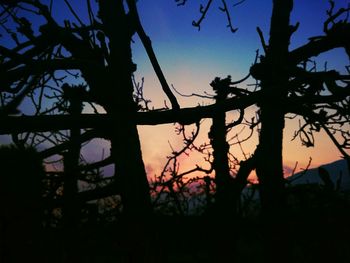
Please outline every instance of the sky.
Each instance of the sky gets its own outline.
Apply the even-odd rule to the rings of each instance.
[[[151,39],[153,47],[168,83],[174,86],[180,94],[213,94],[210,83],[215,77],[224,77],[231,75],[233,80],[238,80],[246,76],[255,59],[256,49],[262,51],[261,43],[256,28],[260,27],[267,42],[268,39],[272,0],[247,0],[238,5],[238,0],[233,1],[227,0],[233,26],[239,30],[235,33],[231,33],[227,26],[226,15],[218,8],[222,6],[222,0],[214,0],[211,8],[202,23],[200,31],[192,26],[192,22],[200,17],[199,7],[200,3],[205,4],[206,0],[196,1],[188,0],[185,6],[177,6],[175,0],[139,0],[137,3],[141,21],[147,34]],[[314,148],[304,148],[298,139],[291,142],[299,120],[287,120],[284,137],[284,149],[285,173],[290,172],[291,168],[298,162],[298,169],[305,168],[311,156],[312,167],[331,162],[340,158],[340,154],[327,137],[321,133],[316,136],[316,144]],[[160,125],[156,126],[138,126],[145,165],[149,175],[158,174],[166,161],[166,156],[170,155],[173,150],[180,150],[183,145],[182,137],[176,135],[175,125]],[[327,0],[295,0],[291,20],[292,24],[300,22],[299,30],[292,36],[290,50],[308,42],[309,37],[322,35],[323,24],[329,4]],[[134,35],[132,47],[134,61],[137,65],[136,78],[139,82],[144,77],[144,87],[145,97],[149,98],[152,102],[151,106],[158,108],[164,107],[164,103],[170,105],[162,91],[156,76],[138,37]],[[350,64],[348,59],[342,50],[335,50],[316,58],[320,70],[326,61],[329,68],[334,68],[340,71],[344,71],[344,66]],[[94,140],[83,149],[87,160],[100,159],[108,147],[108,142],[101,140]],[[231,148],[231,153],[240,159],[244,158],[242,151],[248,156],[254,152],[257,141],[257,133],[252,138],[240,146],[234,144]],[[183,97],[176,93],[181,107],[191,107],[213,103],[214,101],[197,97]],[[202,156],[195,154],[181,158],[181,170],[191,169],[197,164],[207,168]],[[62,22],[69,12],[63,0],[54,0],[55,16]],[[203,120],[198,144],[208,142],[207,134],[211,123],[210,120]],[[241,132],[242,126],[232,130],[228,137],[233,137],[239,133],[239,139],[244,138],[249,132],[248,126]],[[85,1],[69,1],[83,16],[85,9]],[[349,5],[349,0],[336,1],[337,7]],[[230,111],[227,115],[228,121],[237,117],[237,113]],[[243,88],[255,82],[251,79],[239,86]],[[251,107],[248,111],[249,119],[254,113],[255,109]],[[192,131],[193,127],[188,127],[188,134]],[[235,143],[234,139],[229,142]]]
[[[141,20],[146,32],[150,37],[157,56],[169,84],[173,85],[182,94],[196,94],[213,93],[209,84],[215,77],[225,77],[230,74],[234,80],[240,79],[246,75],[255,58],[255,53],[258,48],[262,54],[261,42],[256,30],[257,25],[261,28],[267,42],[268,38],[272,1],[247,0],[240,5],[234,6],[238,1],[228,1],[230,8],[233,26],[239,29],[234,34],[226,27],[227,23],[226,17],[219,9],[222,1],[213,1],[213,5],[202,23],[200,31],[192,25],[192,21],[199,19],[199,4],[206,1],[187,1],[187,5],[177,7],[175,1],[163,1],[139,0],[138,5]],[[325,134],[321,133],[316,135],[315,147],[305,148],[298,139],[292,140],[295,131],[299,124],[297,119],[287,120],[284,136],[284,154],[285,174],[289,173],[298,161],[297,171],[306,167],[311,156],[313,167],[339,159],[341,155]],[[291,20],[291,24],[300,23],[299,30],[292,36],[290,50],[307,43],[309,37],[323,35],[323,22],[326,18],[326,10],[330,7],[327,0],[295,0]],[[175,136],[174,127],[169,124],[161,127],[139,127],[146,167],[154,167],[148,171],[153,172],[157,166],[161,167],[164,159],[164,152],[171,153],[170,143],[174,149],[181,149],[182,141],[180,136]],[[150,98],[155,107],[162,107],[166,99],[162,92],[158,81],[142,47],[136,36],[133,48],[133,58],[138,68],[136,75],[140,80],[143,76],[145,81],[144,86],[146,96]],[[344,66],[349,65],[349,61],[343,50],[339,49],[317,57],[318,66],[321,71],[326,61],[328,68],[332,67],[342,72],[345,70]],[[199,98],[185,98],[177,95],[181,106],[194,106],[213,102]],[[244,151],[248,155],[253,153],[257,142],[256,133],[251,140],[243,144]],[[182,164],[182,170],[188,169],[196,163],[203,163],[202,158],[195,155]],[[210,120],[206,120],[200,137],[204,141],[208,141],[207,130],[210,126]],[[242,151],[236,146],[232,146],[230,151],[235,155],[243,159]],[[350,1],[335,1],[338,7],[347,5]],[[241,87],[254,83],[252,79],[247,81]],[[233,131],[232,136],[239,131]],[[159,165],[154,162],[159,159]]]

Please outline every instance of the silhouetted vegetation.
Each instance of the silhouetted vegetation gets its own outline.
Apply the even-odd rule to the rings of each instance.
[[[1,168],[0,179],[0,202],[1,206],[0,221],[0,256],[1,262],[21,262],[27,260],[39,260],[41,247],[39,243],[42,238],[41,233],[41,223],[43,216],[43,207],[44,207],[42,195],[43,189],[42,181],[45,175],[41,160],[34,148],[18,149],[14,146],[1,146],[0,151],[0,164]]]
[[[336,48],[343,48],[350,57],[350,40],[349,7],[340,8],[331,0],[322,36],[311,37],[306,44],[291,50],[290,42],[299,25],[290,25],[293,0],[274,0],[268,42],[258,27],[263,53],[258,54],[245,79],[235,81],[229,76],[215,78],[210,84],[215,95],[192,95],[212,99],[214,104],[190,108],[182,108],[166,80],[151,42],[142,25],[135,0],[115,1],[84,1],[85,14],[75,9],[72,1],[61,2],[69,12],[63,21],[56,15],[54,1],[22,0],[16,1],[0,1],[0,23],[3,31],[0,47],[0,133],[10,135],[12,145],[0,147],[0,262],[9,262],[149,262],[307,262],[316,261],[348,262],[350,194],[339,189],[325,168],[319,167],[320,185],[296,185],[284,178],[282,148],[285,120],[299,115],[301,122],[295,134],[307,148],[314,145],[314,133],[324,130],[336,146],[350,167],[348,150],[350,139],[349,128],[350,72],[348,66],[342,73],[332,69],[317,70],[312,58]],[[137,125],[158,125],[175,122],[177,134],[185,141],[182,149],[173,151],[159,175],[146,177]],[[138,35],[171,107],[152,109],[143,93],[143,82],[138,83],[133,74],[136,70],[131,53],[132,37]],[[95,140],[107,144],[110,152],[101,154],[100,160],[85,160],[83,153],[87,144]],[[197,164],[189,171],[179,171],[180,157],[193,152],[201,154],[206,162],[207,168]],[[207,143],[197,144],[201,119],[212,119]],[[259,134],[256,150],[250,155],[244,153],[241,144],[255,133]],[[214,1],[208,0],[200,9],[200,16],[192,25],[199,29]],[[228,0],[222,0],[221,10],[227,19],[229,29],[233,34],[237,31],[232,22]],[[229,131],[243,126],[249,128],[249,134],[243,139],[236,134],[234,144],[228,138]],[[239,159],[231,153],[234,145],[240,147],[245,158]],[[249,120],[246,111],[251,106],[257,107],[255,117]],[[229,123],[227,111],[235,111],[239,117]],[[248,78],[256,80],[254,86],[240,87]],[[255,169],[259,182],[250,182],[248,177]],[[187,1],[176,1],[177,5],[186,7]],[[106,175],[112,165],[111,174]]]

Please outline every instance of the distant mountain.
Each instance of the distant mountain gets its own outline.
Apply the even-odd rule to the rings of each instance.
[[[327,170],[334,185],[336,185],[338,179],[341,177],[340,186],[340,190],[350,190],[350,178],[348,169],[347,164],[345,160],[342,159],[337,161],[327,164],[319,166]],[[324,184],[319,175],[318,168],[314,168],[307,171],[302,176],[303,172],[300,172],[288,178],[288,180],[292,180],[292,184],[305,184],[309,183],[318,184]]]

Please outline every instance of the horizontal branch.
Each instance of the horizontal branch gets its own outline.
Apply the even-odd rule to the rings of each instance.
[[[118,124],[118,116],[112,116],[108,114],[83,114],[79,116],[63,115],[31,116],[0,116],[0,123],[3,123],[0,127],[0,134],[5,134],[29,132],[41,132],[71,129],[78,128],[103,128]],[[219,111],[227,111],[247,108],[248,107],[256,103],[260,95],[259,91],[244,97],[232,98],[221,103],[205,106],[201,106],[188,108],[184,108],[179,110],[154,111],[148,112],[139,112],[135,114],[134,118],[137,125],[155,125],[171,123],[191,124],[199,121],[204,118],[211,118]],[[128,117],[133,118],[132,113]]]
[[[83,191],[78,193],[76,197],[76,200],[81,204],[85,203],[89,201],[96,200],[108,197],[113,195],[117,195],[120,194],[120,187],[115,183],[111,183],[103,187],[99,187],[95,189]],[[45,199],[45,203],[47,207],[59,207],[63,205],[63,201],[62,197],[57,199]]]
[[[307,105],[312,106],[312,105],[321,104],[330,104],[343,101],[344,100],[348,97],[350,96],[350,89],[344,89],[344,92],[338,94],[328,95],[324,95],[304,96],[296,96],[288,98],[285,103],[287,111],[290,109],[297,109],[300,107]]]
[[[81,172],[82,171],[90,171],[96,169],[98,169],[104,167],[113,163],[113,158],[110,156],[106,158],[100,161],[99,161],[89,164],[80,167]]]
[[[116,183],[112,183],[106,186],[102,187],[101,187],[91,190],[89,190],[81,192],[78,193],[78,201],[82,203],[90,201],[108,197],[113,195],[117,195],[120,194],[120,188]]]
[[[310,58],[314,56],[318,56],[320,54],[339,47],[349,48],[350,44],[349,36],[350,34],[350,24],[342,24],[344,25],[339,25],[331,29],[327,35],[321,36],[315,39],[311,39],[311,41],[304,45],[290,52],[289,59],[292,64],[297,64]]]
[[[72,143],[69,141],[68,141],[44,150],[40,152],[39,151],[39,156],[43,159],[47,158],[56,154],[59,154],[70,147]],[[75,143],[78,142],[82,144],[83,143],[94,138],[96,138],[100,136],[99,132],[96,130],[89,130],[84,133],[80,135],[78,141],[73,142]]]
[[[0,121],[2,124],[0,127],[0,134],[7,134],[29,132],[40,132],[64,130],[75,128],[94,128],[103,129],[118,124],[118,116],[112,116],[108,114],[83,114],[79,116],[63,115],[33,116],[0,116]],[[258,102],[262,92],[258,91],[244,97],[227,99],[221,103],[214,104],[206,106],[201,106],[175,110],[141,112],[135,113],[134,117],[129,113],[129,117],[134,118],[136,125],[154,125],[174,123],[180,123],[186,125],[195,123],[205,118],[212,118],[217,112],[244,109]],[[288,105],[303,105],[307,102],[312,104],[327,103],[332,103],[341,101],[350,94],[344,92],[340,95],[314,96],[306,98],[302,97],[294,97],[288,98]]]
[[[0,72],[2,79],[0,82],[4,81],[9,84],[27,75],[37,75],[42,74],[46,72],[51,72],[57,70],[73,70],[96,69],[104,69],[98,66],[100,65],[90,60],[79,59],[69,58],[65,58],[63,59],[39,60],[33,60],[29,63],[11,70],[4,72]]]

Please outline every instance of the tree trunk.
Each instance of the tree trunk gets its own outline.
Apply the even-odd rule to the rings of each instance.
[[[135,124],[130,123],[130,121],[124,120],[121,129],[115,128],[114,133],[111,138],[112,156],[115,162],[115,171],[116,175],[119,179],[123,205],[124,213],[130,216],[146,216],[151,214],[151,204],[150,200],[149,187],[143,161],[137,129]]]
[[[236,235],[235,231],[236,229],[231,226],[236,224],[238,198],[241,196],[234,193],[233,180],[234,180],[230,173],[229,160],[228,156],[229,152],[229,145],[226,138],[227,133],[226,120],[226,112],[222,111],[217,111],[212,119],[212,125],[208,134],[213,150],[213,168],[215,172],[215,180],[216,188],[214,210],[214,216],[213,221],[216,226],[215,229],[215,240],[218,240],[213,247],[213,251],[217,260],[222,261],[231,261],[234,259],[236,243]],[[217,78],[210,84],[213,88],[217,95],[215,97],[217,105],[227,99],[227,96],[231,79],[230,77],[223,79]]]
[[[125,261],[130,262],[152,262],[148,259],[151,241],[148,231],[150,219],[152,212],[151,202],[148,181],[142,157],[141,147],[136,122],[136,118],[137,106],[134,101],[133,96],[133,91],[132,74],[136,69],[136,65],[132,62],[131,43],[131,38],[135,31],[132,21],[124,9],[124,1],[118,1],[107,0],[103,1],[99,1],[100,14],[104,27],[104,33],[108,36],[109,42],[109,53],[107,57],[108,66],[106,68],[105,84],[100,97],[103,105],[107,112],[116,122],[108,132],[111,143],[111,157],[113,158],[115,166],[115,176],[118,180],[123,206],[123,219],[119,223],[124,231],[123,242],[128,251]]]
[[[75,228],[78,223],[78,206],[77,202],[78,182],[79,165],[81,145],[79,140],[81,133],[80,128],[74,128],[70,130],[70,135],[69,139],[70,143],[70,147],[64,155],[64,220],[64,224],[66,228],[71,229]],[[82,102],[79,96],[80,91],[80,87],[70,87],[65,90],[65,95],[70,103],[68,111],[70,115],[75,116],[80,116],[82,109]]]
[[[286,92],[288,85],[288,51],[291,29],[289,22],[290,13],[294,4],[292,0],[274,0],[270,32],[270,39],[266,57],[262,60],[261,71],[261,88],[263,93],[260,104],[260,113],[261,129],[259,139],[259,144],[257,150],[257,164],[256,171],[259,178],[260,186],[260,192],[263,212],[267,214],[274,213],[278,213],[284,206],[285,201],[284,194],[282,149],[284,122],[284,115],[285,115],[283,102],[286,96]]]
[[[284,209],[285,205],[283,171],[282,148],[284,121],[284,114],[279,110],[277,105],[274,107],[267,104],[265,106],[261,105],[261,113],[260,117],[261,123],[261,129],[259,138],[260,142],[256,152],[257,156],[256,170],[259,181],[260,193],[262,209],[263,213],[267,215],[271,215],[279,213]]]
[[[63,196],[64,200],[63,213],[63,219],[65,235],[65,241],[64,245],[65,247],[64,262],[76,262],[79,258],[77,250],[77,242],[79,242],[77,236],[77,228],[79,223],[80,213],[80,207],[77,202],[78,184],[79,165],[81,145],[79,140],[81,133],[79,128],[74,128],[70,130],[70,146],[68,150],[64,155],[64,189]],[[82,110],[82,102],[79,96],[79,88],[75,88],[69,87],[65,94],[70,103],[69,110],[69,114],[79,116]]]
[[[286,205],[285,190],[283,174],[283,164],[282,153],[284,122],[284,101],[287,94],[288,82],[289,78],[288,73],[288,49],[292,28],[289,24],[289,20],[293,5],[293,0],[274,0],[271,22],[269,44],[265,58],[261,59],[260,73],[262,96],[260,103],[260,115],[261,127],[259,139],[259,144],[256,151],[256,170],[259,180],[260,194],[263,217],[263,227],[266,262],[289,262],[288,251],[289,250],[287,229],[285,225],[285,213]]]
[[[116,122],[109,132],[111,140],[111,154],[115,164],[115,174],[119,177],[124,213],[129,216],[136,217],[148,215],[151,213],[151,206],[148,182],[142,157],[140,142],[135,119],[135,115],[137,108],[133,99],[133,92],[132,75],[136,68],[132,61],[131,44],[131,38],[134,32],[131,22],[124,9],[123,1],[99,1],[101,19],[104,24],[105,33],[109,39],[110,52],[109,56],[105,83],[107,87],[103,87],[103,100],[104,106],[108,113],[112,115]]]
[[[232,187],[233,179],[230,174],[229,160],[228,156],[229,152],[229,145],[226,139],[227,130],[226,127],[226,113],[218,111],[215,114],[212,119],[212,125],[208,134],[213,150],[213,168],[215,172],[215,182],[216,186],[215,201],[215,211],[218,217],[226,218],[229,222],[235,215],[236,211],[236,204],[233,199]],[[216,78],[211,84],[214,90],[217,94],[215,97],[217,104],[227,99],[229,84],[231,80],[230,78],[222,79]]]

